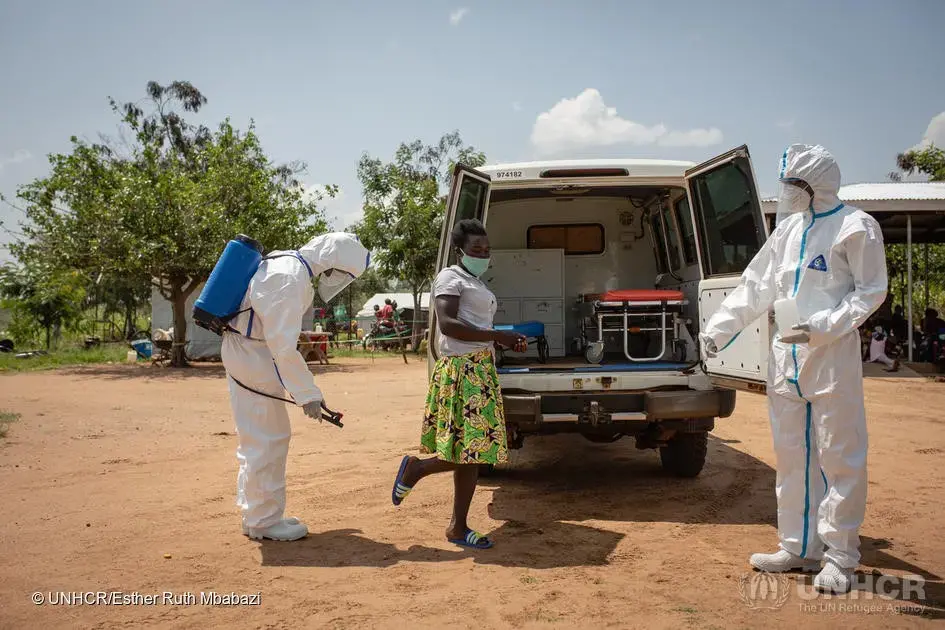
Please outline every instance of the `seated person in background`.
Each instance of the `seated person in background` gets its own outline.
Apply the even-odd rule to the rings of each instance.
[[[882,326],[885,331],[891,330],[893,323],[892,294],[887,294],[886,298],[882,304],[873,316],[876,325]]]
[[[895,372],[899,370],[899,361],[890,359],[886,353],[886,344],[888,338],[882,326],[875,326],[869,342],[869,355],[868,362],[876,362],[884,364],[887,368],[887,372]]]
[[[897,305],[894,309],[892,317],[892,333],[899,339],[904,339],[907,335],[907,323],[903,311],[902,305]]]
[[[927,308],[925,312],[925,317],[923,321],[923,332],[927,335],[935,336],[943,329],[945,329],[945,321],[940,318],[937,310],[932,308]]]
[[[924,354],[923,360],[927,362],[935,362],[939,355],[941,342],[938,337],[945,331],[945,321],[940,318],[937,310],[932,308],[927,308],[925,312],[925,316],[922,322],[922,332],[925,338],[924,342],[926,350]]]

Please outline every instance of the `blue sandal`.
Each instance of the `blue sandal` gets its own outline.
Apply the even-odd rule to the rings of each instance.
[[[403,477],[410,458],[408,455],[403,457],[392,491],[392,502],[394,506],[399,506],[412,490],[412,487],[409,487],[403,484]]]
[[[488,538],[468,528],[464,539],[448,539],[448,542],[463,547],[478,549],[488,549],[492,547],[494,543]]]

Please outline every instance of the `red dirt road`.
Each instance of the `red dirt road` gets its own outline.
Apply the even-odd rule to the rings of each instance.
[[[7,517],[0,522],[0,628],[116,628],[146,624],[176,628],[400,628],[419,624],[432,628],[720,628],[797,627],[801,624],[873,628],[940,627],[945,615],[945,492],[945,386],[920,379],[868,379],[870,495],[862,539],[864,580],[895,596],[906,574],[921,575],[923,606],[861,590],[842,598],[805,600],[810,578],[765,582],[777,592],[766,599],[743,600],[740,589],[750,553],[775,548],[774,460],[763,397],[740,394],[735,417],[717,422],[705,471],[694,481],[664,476],[656,451],[637,451],[629,438],[609,445],[593,444],[578,436],[527,440],[513,471],[484,481],[472,507],[471,523],[494,537],[497,546],[485,552],[462,551],[443,540],[452,498],[449,477],[425,479],[399,509],[390,504],[390,487],[401,456],[416,449],[427,376],[424,362],[398,360],[349,361],[314,369],[330,405],[346,412],[345,429],[312,423],[295,410],[288,474],[289,514],[304,518],[312,533],[296,543],[252,542],[241,535],[235,506],[236,440],[221,367],[203,367],[185,371],[120,366],[0,377],[0,408],[22,414],[0,445],[0,480]],[[32,593],[121,592],[128,599],[158,596],[152,605],[35,605]],[[204,605],[200,593],[259,595],[258,605]],[[178,600],[163,604],[165,591]]]

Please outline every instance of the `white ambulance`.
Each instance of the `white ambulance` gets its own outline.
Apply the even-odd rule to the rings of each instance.
[[[697,477],[705,463],[708,435],[717,419],[732,415],[737,390],[765,392],[770,323],[764,315],[713,360],[702,360],[698,340],[699,329],[738,282],[741,274],[768,236],[747,145],[703,163],[657,160],[579,160],[490,165],[476,170],[460,164],[454,169],[436,271],[456,263],[449,235],[456,221],[475,217],[486,225],[492,249],[492,264],[482,278],[498,298],[495,326],[512,326],[530,336],[528,353],[502,352],[498,368],[511,449],[522,448],[526,436],[574,432],[596,442],[610,442],[632,435],[638,449],[659,449],[663,469],[682,477]],[[429,365],[436,361],[436,316],[431,307]]]

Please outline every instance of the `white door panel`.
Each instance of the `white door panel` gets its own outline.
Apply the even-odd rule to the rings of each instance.
[[[715,357],[704,361],[707,372],[721,385],[736,386],[727,379],[731,379],[757,385],[755,387],[738,387],[742,389],[760,391],[767,380],[768,356],[770,349],[770,322],[766,313],[742,331],[740,335]],[[700,312],[700,329],[704,328],[711,315],[716,312],[724,299],[738,284],[738,278],[720,278],[703,281],[700,286],[699,308]]]
[[[742,272],[763,244],[768,234],[762,213],[760,200],[747,146],[742,146],[711,159],[687,171],[686,176],[693,222],[698,235],[697,248],[704,279],[699,283],[699,308],[700,330],[704,329],[708,321],[731,291],[738,286]],[[770,348],[770,324],[768,316],[764,315],[747,327],[714,358],[703,361],[706,371],[717,385],[764,393],[767,377],[767,359]]]

